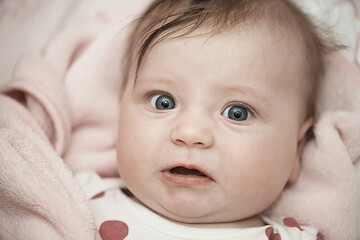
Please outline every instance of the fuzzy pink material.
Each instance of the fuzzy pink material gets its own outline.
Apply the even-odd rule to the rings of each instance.
[[[1,88],[0,101],[0,179],[0,239],[101,239],[96,229],[90,208],[85,196],[80,187],[73,177],[72,172],[93,169],[108,175],[117,175],[115,156],[116,131],[120,80],[119,71],[121,50],[126,34],[122,30],[125,23],[119,23],[106,29],[99,35],[98,29],[76,29],[68,30],[56,37],[42,53],[35,53],[24,56],[17,65],[11,81]]]
[[[117,22],[100,32],[96,29],[73,29],[60,34],[42,52],[28,55],[19,62],[12,79],[2,88],[0,98],[0,213],[0,239],[51,239],[100,239],[93,220],[89,205],[77,182],[73,178],[72,173],[85,170],[95,170],[106,175],[117,175],[115,150],[121,73],[121,57],[125,48],[125,39],[128,30],[124,28],[125,22]],[[314,130],[314,139],[306,144],[303,155],[301,173],[298,181],[292,186],[287,188],[273,207],[269,210],[269,214],[293,217],[301,223],[312,225],[320,229],[326,240],[355,240],[357,236],[357,203],[356,182],[353,163],[360,158],[360,72],[352,65],[337,55],[331,57],[325,84],[318,105],[318,121]]]

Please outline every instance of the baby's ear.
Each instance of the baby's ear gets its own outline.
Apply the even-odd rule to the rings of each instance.
[[[300,160],[303,150],[304,146],[308,136],[309,136],[309,132],[310,132],[314,124],[314,118],[312,117],[308,117],[304,122],[300,128],[299,130],[297,148],[297,158]]]
[[[308,134],[312,127],[314,123],[314,117],[310,117],[306,119],[302,125],[299,130],[297,145],[297,150],[294,168],[289,178],[288,183],[290,184],[294,183],[297,179],[299,175],[300,169],[300,162],[302,154],[307,138]]]

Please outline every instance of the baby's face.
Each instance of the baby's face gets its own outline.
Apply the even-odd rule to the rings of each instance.
[[[304,108],[299,91],[303,69],[304,51],[290,33],[284,40],[278,35],[254,27],[245,31],[233,30],[224,32],[211,37],[207,34],[166,40],[155,45],[141,65],[136,82],[129,82],[124,92],[121,105],[118,146],[118,163],[120,175],[130,189],[140,201],[155,211],[173,220],[190,223],[228,222],[245,219],[256,215],[271,205],[281,192],[287,182],[295,180],[298,172],[299,142],[305,133],[302,115]]]

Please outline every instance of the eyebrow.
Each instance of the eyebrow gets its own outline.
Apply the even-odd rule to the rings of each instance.
[[[269,99],[258,91],[250,87],[239,85],[226,85],[224,86],[219,86],[221,87],[217,88],[217,91],[221,91],[227,93],[239,93],[244,96],[250,96],[254,98],[254,99],[258,99],[262,101],[266,104],[267,104],[271,101]]]
[[[141,86],[145,85],[154,84],[173,85],[177,85],[178,83],[178,81],[172,81],[165,78],[157,77],[150,77],[152,76],[144,78],[139,78],[135,79],[134,83],[134,87],[136,85]]]

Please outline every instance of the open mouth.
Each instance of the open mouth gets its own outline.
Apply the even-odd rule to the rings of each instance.
[[[190,176],[190,175],[202,177],[208,177],[205,174],[196,169],[191,169],[183,167],[176,167],[169,170],[169,172],[173,174],[185,175]]]
[[[177,185],[188,186],[203,185],[208,184],[214,181],[210,176],[198,169],[189,167],[180,166],[176,166],[162,172],[163,173],[163,177],[166,181]]]

